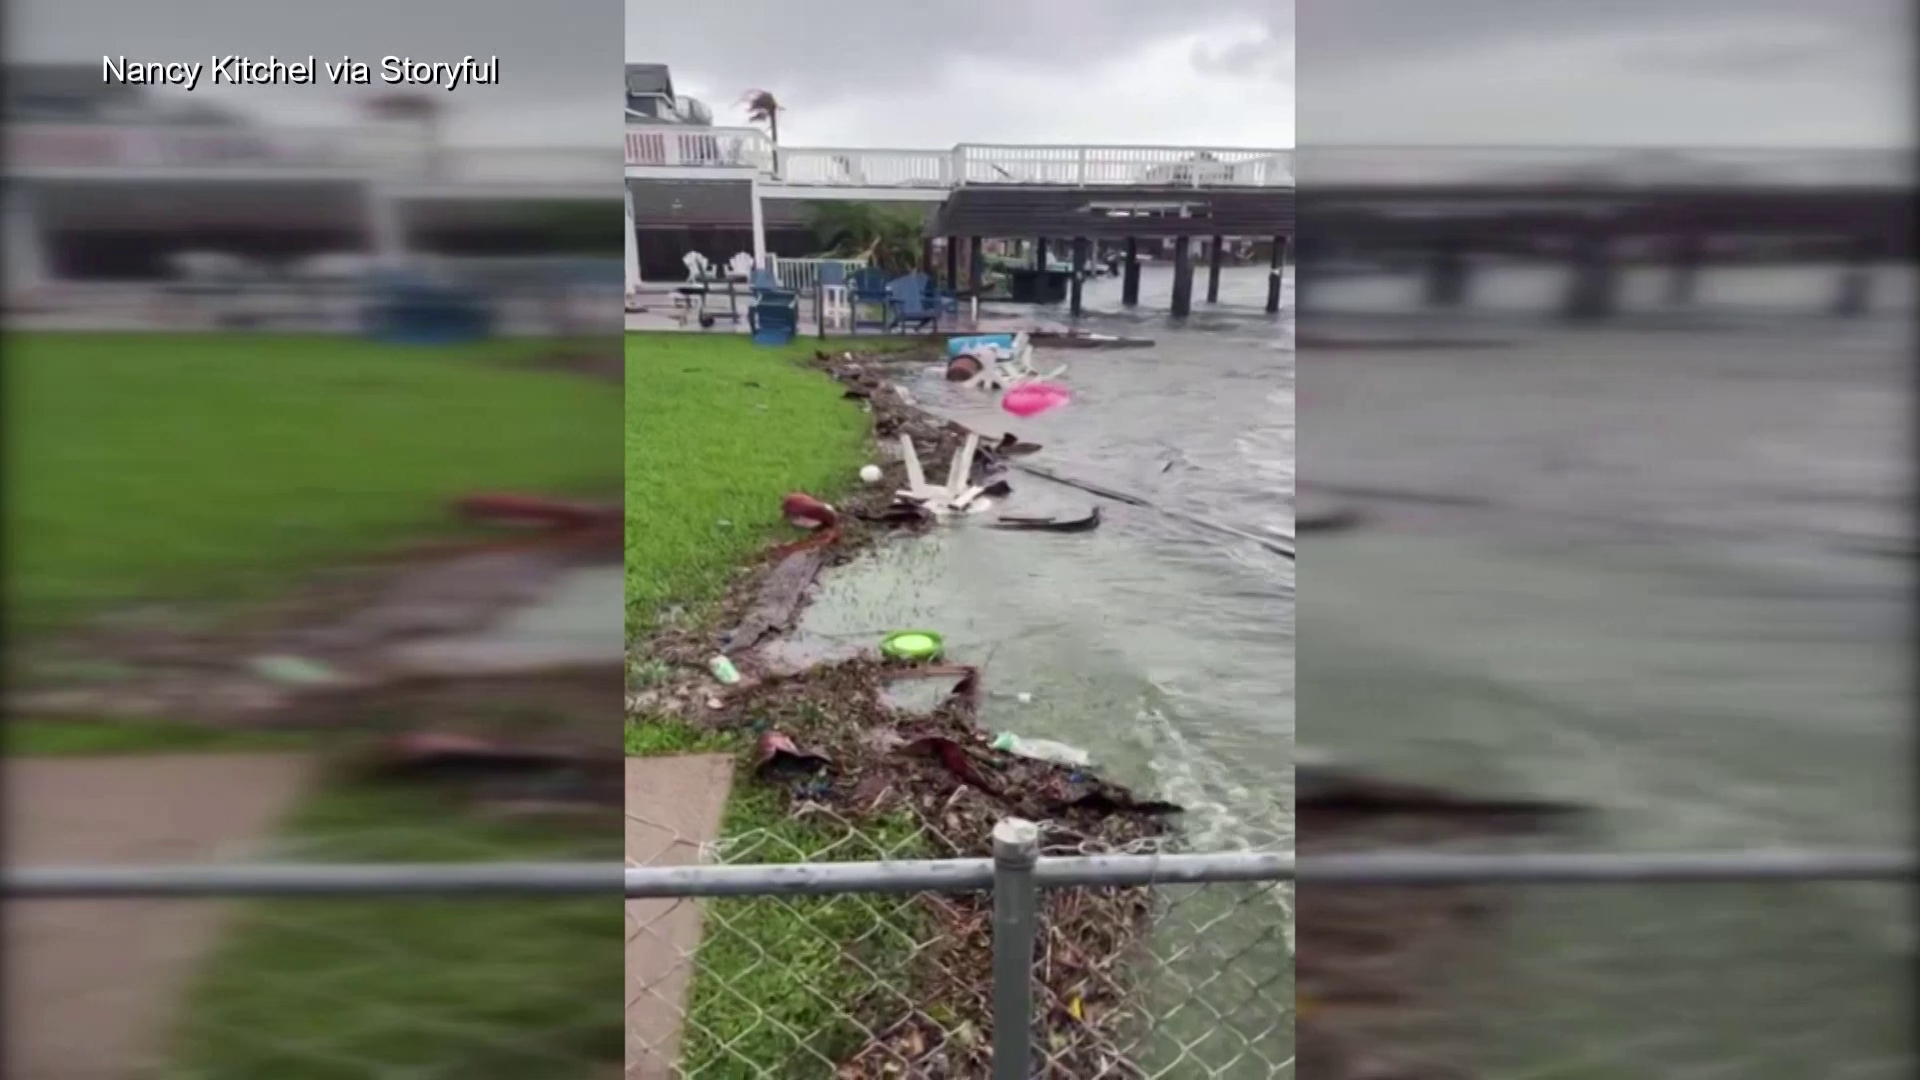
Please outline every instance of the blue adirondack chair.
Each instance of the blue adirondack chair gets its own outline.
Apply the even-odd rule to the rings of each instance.
[[[362,312],[363,331],[370,338],[398,344],[439,345],[480,340],[492,335],[495,315],[482,294],[473,289],[436,282],[411,272],[395,272],[377,276],[368,289],[369,302]]]
[[[848,300],[851,310],[850,329],[856,332],[864,326],[884,330],[890,329],[891,324],[889,287],[884,271],[874,267],[867,267],[855,273],[848,283]],[[863,319],[862,312],[866,308],[877,309],[877,316]]]
[[[789,292],[767,291],[758,293],[748,312],[748,317],[751,339],[755,344],[779,346],[790,343],[797,335],[799,319],[797,296]]]
[[[916,272],[889,282],[888,329],[900,328],[903,332],[908,325],[938,331],[940,304],[929,296],[930,282],[926,275]]]
[[[779,346],[791,342],[797,335],[799,319],[797,293],[780,288],[774,273],[764,268],[756,268],[750,273],[749,283],[753,293],[753,302],[748,312],[751,339],[755,344]]]

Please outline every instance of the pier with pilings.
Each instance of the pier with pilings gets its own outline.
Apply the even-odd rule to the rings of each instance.
[[[1419,276],[1421,301],[1432,310],[1470,309],[1483,267],[1520,264],[1561,267],[1563,282],[1552,313],[1569,322],[1602,322],[1622,313],[1628,269],[1660,265],[1667,273],[1660,301],[1672,311],[1697,305],[1702,276],[1724,266],[1814,261],[1837,266],[1829,296],[1808,299],[1808,309],[1843,317],[1866,315],[1873,309],[1872,267],[1913,258],[1912,159],[1905,151],[1831,150],[1410,149],[1349,147],[1311,150],[1302,154],[1302,276],[1295,302],[1312,308],[1315,267],[1362,263]]]
[[[763,134],[749,129],[655,129],[629,139],[629,178],[738,177],[764,201],[842,198],[920,203],[928,210],[929,270],[958,292],[976,287],[982,240],[1017,240],[1035,255],[1044,240],[1050,254],[1124,250],[1123,295],[1129,306],[1140,303],[1138,252],[1141,242],[1173,242],[1174,285],[1167,306],[1177,315],[1192,311],[1202,261],[1209,279],[1200,302],[1217,295],[1216,240],[1252,239],[1271,247],[1270,311],[1278,306],[1283,265],[1300,263],[1299,303],[1308,304],[1316,262],[1327,259],[1421,264],[1426,302],[1437,308],[1471,307],[1478,268],[1510,255],[1558,264],[1567,270],[1558,314],[1574,321],[1605,320],[1620,309],[1623,268],[1653,258],[1671,261],[1670,304],[1693,304],[1699,278],[1759,237],[1805,249],[1830,249],[1841,264],[1827,308],[1837,315],[1866,313],[1874,306],[1870,266],[1912,256],[1911,157],[1903,151],[1818,149],[1682,151],[1617,148],[1461,148],[1329,147],[1299,152],[1163,148],[964,146],[949,150],[839,150],[781,147],[776,160]],[[1061,302],[1075,309],[1071,285]]]
[[[640,232],[684,229],[674,218],[695,200],[713,202],[730,181],[735,203],[749,208],[736,223],[759,265],[778,255],[769,248],[769,221],[792,216],[786,206],[836,200],[921,205],[928,212],[921,266],[951,292],[981,295],[987,241],[1015,241],[1030,251],[1042,288],[1048,284],[1049,252],[1068,255],[1071,265],[1061,302],[1080,315],[1083,282],[1104,248],[1123,261],[1125,303],[1138,305],[1140,242],[1172,243],[1174,272],[1169,308],[1175,316],[1187,316],[1194,305],[1195,250],[1204,251],[1209,274],[1205,302],[1217,302],[1223,254],[1230,241],[1256,241],[1272,250],[1267,311],[1279,312],[1284,254],[1291,250],[1293,193],[1290,150],[1159,147],[962,145],[946,151],[775,147],[755,130],[638,125],[627,131],[629,228]],[[639,279],[636,253],[629,258],[629,282]],[[678,207],[670,214],[648,208]],[[709,231],[721,223],[702,220]]]

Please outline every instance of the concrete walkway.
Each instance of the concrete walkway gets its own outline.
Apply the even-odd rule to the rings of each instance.
[[[626,1077],[630,1080],[674,1080],[693,954],[700,940],[701,918],[698,900],[661,899],[627,901],[625,961]],[[699,861],[701,846],[717,839],[732,779],[732,759],[724,755],[692,755],[628,759],[625,764],[625,864],[629,867],[685,865]]]
[[[223,904],[161,901],[17,901],[5,905],[6,1038],[4,1075],[17,1080],[121,1080],[151,1074],[164,1053],[182,994],[220,929]],[[291,755],[236,754],[168,755],[81,759],[17,759],[4,762],[6,845],[11,865],[170,863],[244,858],[272,833],[306,788],[313,771],[307,758]]]

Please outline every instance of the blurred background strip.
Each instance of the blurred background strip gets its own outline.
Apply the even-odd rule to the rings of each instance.
[[[10,869],[301,863],[507,863],[496,873],[545,880],[583,862],[605,866],[604,888],[536,895],[442,895],[12,900],[6,918],[6,1075],[25,1077],[611,1076],[620,1066],[621,935],[611,870],[619,850],[621,680],[618,3],[572,4],[566,17],[417,0],[271,10],[213,0],[158,10],[97,0],[12,5],[5,68],[6,827]],[[105,83],[100,57],[207,63],[211,54],[369,62],[371,85],[145,87]],[[429,62],[499,59],[500,82],[447,89],[382,85],[379,62],[388,54]]]
[[[1299,739],[1352,771],[1448,789],[1469,804],[1518,799],[1554,808],[1554,830],[1474,836],[1486,813],[1368,813],[1354,800],[1299,810],[1301,857],[1359,848],[1488,846],[1677,858],[1689,850],[1912,851],[1913,61],[1910,5],[1896,2],[1588,5],[1487,0],[1441,5],[1364,1],[1304,7],[1298,35],[1301,499],[1335,524],[1304,543]],[[1352,1077],[1392,1060],[1397,1075],[1508,1077],[1895,1076],[1911,1074],[1912,882],[1850,883],[1809,864],[1797,881],[1654,888],[1629,882],[1489,883],[1446,898],[1303,884],[1298,897],[1302,1075]]]

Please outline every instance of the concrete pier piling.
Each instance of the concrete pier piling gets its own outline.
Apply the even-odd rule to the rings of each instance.
[[[1209,305],[1218,303],[1224,251],[1224,238],[1220,236],[1210,238],[1207,295],[1206,301]]]
[[[1088,266],[1090,241],[1086,238],[1074,238],[1072,248],[1072,278],[1070,284],[1070,315],[1076,319],[1081,316],[1083,308],[1083,282]]]
[[[1074,236],[1073,241],[1073,280],[1068,285],[1068,312],[1077,320],[1081,314],[1081,289],[1087,276],[1087,250],[1090,241],[1084,236]]]
[[[1283,287],[1285,259],[1288,243],[1286,238],[1277,236],[1272,238],[1268,287],[1265,311],[1270,314],[1277,314],[1280,310]]]
[[[1873,250],[1870,242],[1862,241],[1854,244],[1846,264],[1841,270],[1830,311],[1836,317],[1850,318],[1867,315],[1871,307]]]
[[[1470,270],[1463,245],[1456,240],[1440,241],[1430,255],[1425,292],[1425,303],[1431,307],[1447,309],[1459,308],[1465,304],[1467,298]]]
[[[1697,296],[1698,281],[1704,258],[1704,241],[1696,234],[1685,234],[1674,238],[1670,256],[1670,267],[1665,298],[1668,305],[1674,307],[1687,307],[1693,304]]]
[[[1140,269],[1138,258],[1138,238],[1128,237],[1125,242],[1125,254],[1122,281],[1122,305],[1129,307],[1137,306],[1139,301]]]
[[[1177,318],[1187,317],[1191,313],[1192,299],[1193,271],[1189,236],[1179,236],[1174,239],[1174,277],[1172,289],[1172,315]]]
[[[1562,317],[1568,321],[1583,322],[1603,321],[1615,315],[1618,309],[1620,274],[1614,245],[1608,236],[1588,233],[1575,239],[1570,279],[1561,310]]]

